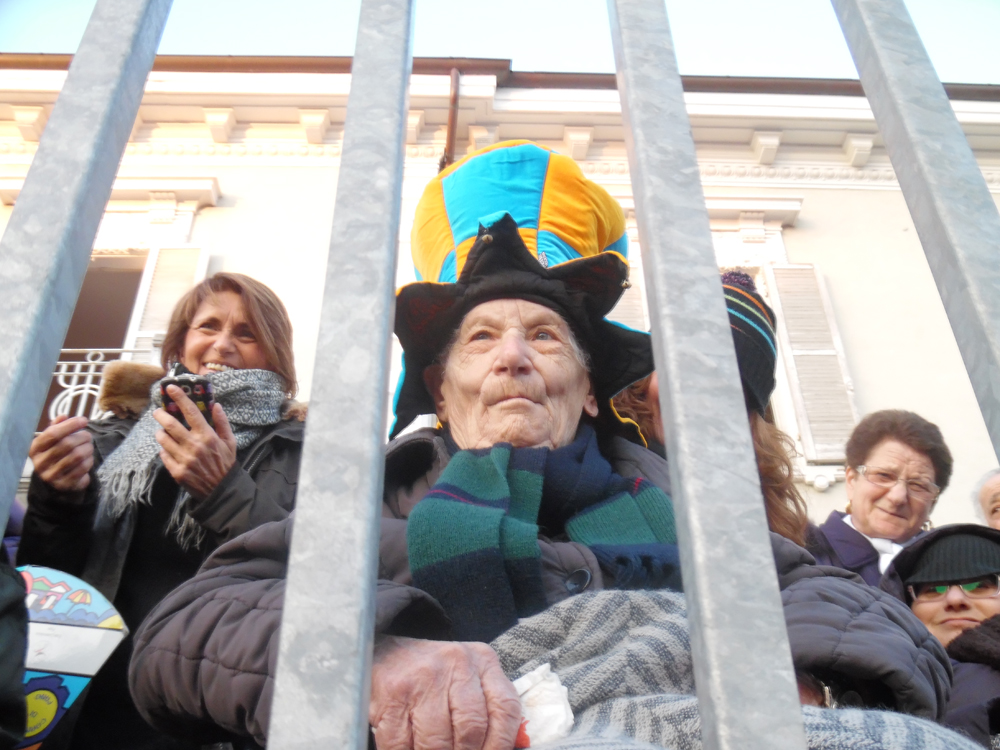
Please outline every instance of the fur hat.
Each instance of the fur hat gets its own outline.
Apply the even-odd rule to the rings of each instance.
[[[628,286],[628,264],[617,252],[605,252],[546,268],[528,251],[511,214],[502,212],[482,218],[478,234],[457,283],[418,282],[402,287],[397,294],[395,330],[404,351],[404,371],[395,404],[396,419],[390,437],[394,437],[418,415],[435,413],[435,404],[423,381],[423,372],[442,351],[468,311],[479,304],[498,299],[524,299],[553,309],[566,320],[579,342],[591,357],[590,376],[599,405],[599,421],[612,419],[611,398],[622,389],[653,371],[653,359],[649,335],[605,320]]]

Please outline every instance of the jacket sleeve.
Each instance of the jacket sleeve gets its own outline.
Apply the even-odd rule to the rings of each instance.
[[[819,575],[799,578],[781,591],[793,659],[796,669],[819,675],[832,676],[847,687],[862,693],[891,695],[891,709],[939,721],[944,717],[952,680],[951,663],[941,645],[903,603],[879,590],[840,576]]]
[[[193,505],[189,513],[211,536],[216,545],[220,545],[266,523],[283,520],[288,517],[294,507],[301,456],[301,442],[274,440],[274,448],[255,470],[252,475],[237,462],[209,496]]]
[[[283,521],[266,524],[220,547],[208,558],[198,574],[171,593],[152,611],[137,632],[129,673],[131,693],[140,713],[151,725],[169,733],[205,742],[220,738],[220,729],[266,745],[292,521],[291,517]],[[387,580],[379,580],[376,596],[375,632],[414,637],[431,637],[444,617],[437,602],[419,589]]]
[[[170,593],[147,617],[136,634],[128,679],[135,704],[147,722],[165,732],[208,743],[219,737],[219,728],[265,745],[276,662],[290,523],[266,524],[214,551],[197,575]]]
[[[0,561],[0,658],[0,749],[13,748],[23,737],[26,724],[24,685],[24,663],[27,644],[27,613],[24,603],[25,589],[22,577],[4,562]]]
[[[118,447],[135,423],[135,419],[110,419],[93,423],[87,428],[93,437],[94,464],[90,472],[90,483],[84,491],[64,493],[47,484],[35,472],[31,476],[28,493],[28,507],[24,517],[22,535],[17,555],[16,565],[34,564],[51,567],[78,576],[83,572],[93,539],[94,517],[98,502],[98,483],[97,472],[104,459]]]
[[[22,534],[17,554],[17,565],[33,564],[50,567],[78,576],[82,573],[91,544],[94,515],[97,503],[97,474],[92,470],[90,484],[85,491],[64,493],[50,486],[33,473],[30,480],[28,494],[28,507],[24,518]]]

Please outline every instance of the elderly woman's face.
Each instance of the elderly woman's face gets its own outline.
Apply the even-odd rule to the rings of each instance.
[[[888,439],[877,445],[864,460],[869,472],[877,468],[900,479],[890,488],[876,485],[852,467],[846,469],[846,488],[851,507],[851,517],[856,529],[867,537],[888,539],[901,544],[916,535],[929,517],[934,505],[934,500],[924,501],[911,497],[906,484],[906,480],[922,480],[935,483],[935,469],[927,456],[896,440]]]
[[[181,363],[193,373],[204,375],[222,371],[245,369],[270,369],[264,353],[246,319],[240,294],[224,290],[204,300],[194,315],[185,338]]]
[[[504,300],[485,302],[472,309],[463,319],[456,341],[443,364],[425,369],[425,380],[435,400],[438,418],[449,427],[453,438],[461,449],[485,448],[506,441],[517,447],[559,447],[573,441],[582,413],[596,416],[598,409],[587,372],[572,344],[569,326],[559,314],[542,305],[522,300]]]

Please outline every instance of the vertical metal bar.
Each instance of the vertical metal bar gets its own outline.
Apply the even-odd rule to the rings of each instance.
[[[941,83],[902,0],[832,0],[834,6],[938,288],[995,449],[1000,456],[1000,233],[1000,214]]]
[[[608,0],[625,132],[650,311],[670,467],[704,744],[707,749],[745,750],[805,747],[805,737],[752,443],[688,117],[663,0]]]
[[[0,519],[6,519],[88,264],[93,241],[112,188],[113,181],[136,116],[144,88],[170,8],[171,0],[98,0],[51,115],[0,244],[0,414]]]
[[[394,290],[411,57],[411,0],[363,0],[349,96],[307,430],[300,475],[281,630],[276,683],[268,745],[276,750],[339,747],[361,750],[366,747],[380,510],[383,483],[387,380],[395,298]]]

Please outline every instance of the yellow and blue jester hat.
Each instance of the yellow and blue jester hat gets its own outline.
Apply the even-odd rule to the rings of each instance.
[[[470,155],[430,181],[417,208],[412,242],[413,260],[422,279],[397,290],[395,331],[403,350],[404,370],[393,405],[397,419],[389,437],[394,437],[418,415],[435,413],[435,405],[423,381],[423,370],[434,361],[469,309],[492,299],[520,298],[554,309],[565,319],[592,360],[590,376],[599,404],[598,424],[636,440],[612,407],[611,397],[654,369],[649,335],[605,319],[629,285],[624,216],[618,203],[602,188],[585,178],[573,160],[524,140],[498,144]]]
[[[411,237],[411,251],[418,280],[456,283],[478,232],[481,218],[501,210],[509,213],[516,222],[525,247],[547,268],[568,261],[595,255],[604,251],[614,251],[627,259],[628,241],[624,216],[619,204],[605,189],[586,178],[574,160],[529,141],[516,140],[498,143],[475,152],[445,169],[428,184],[417,207]]]

